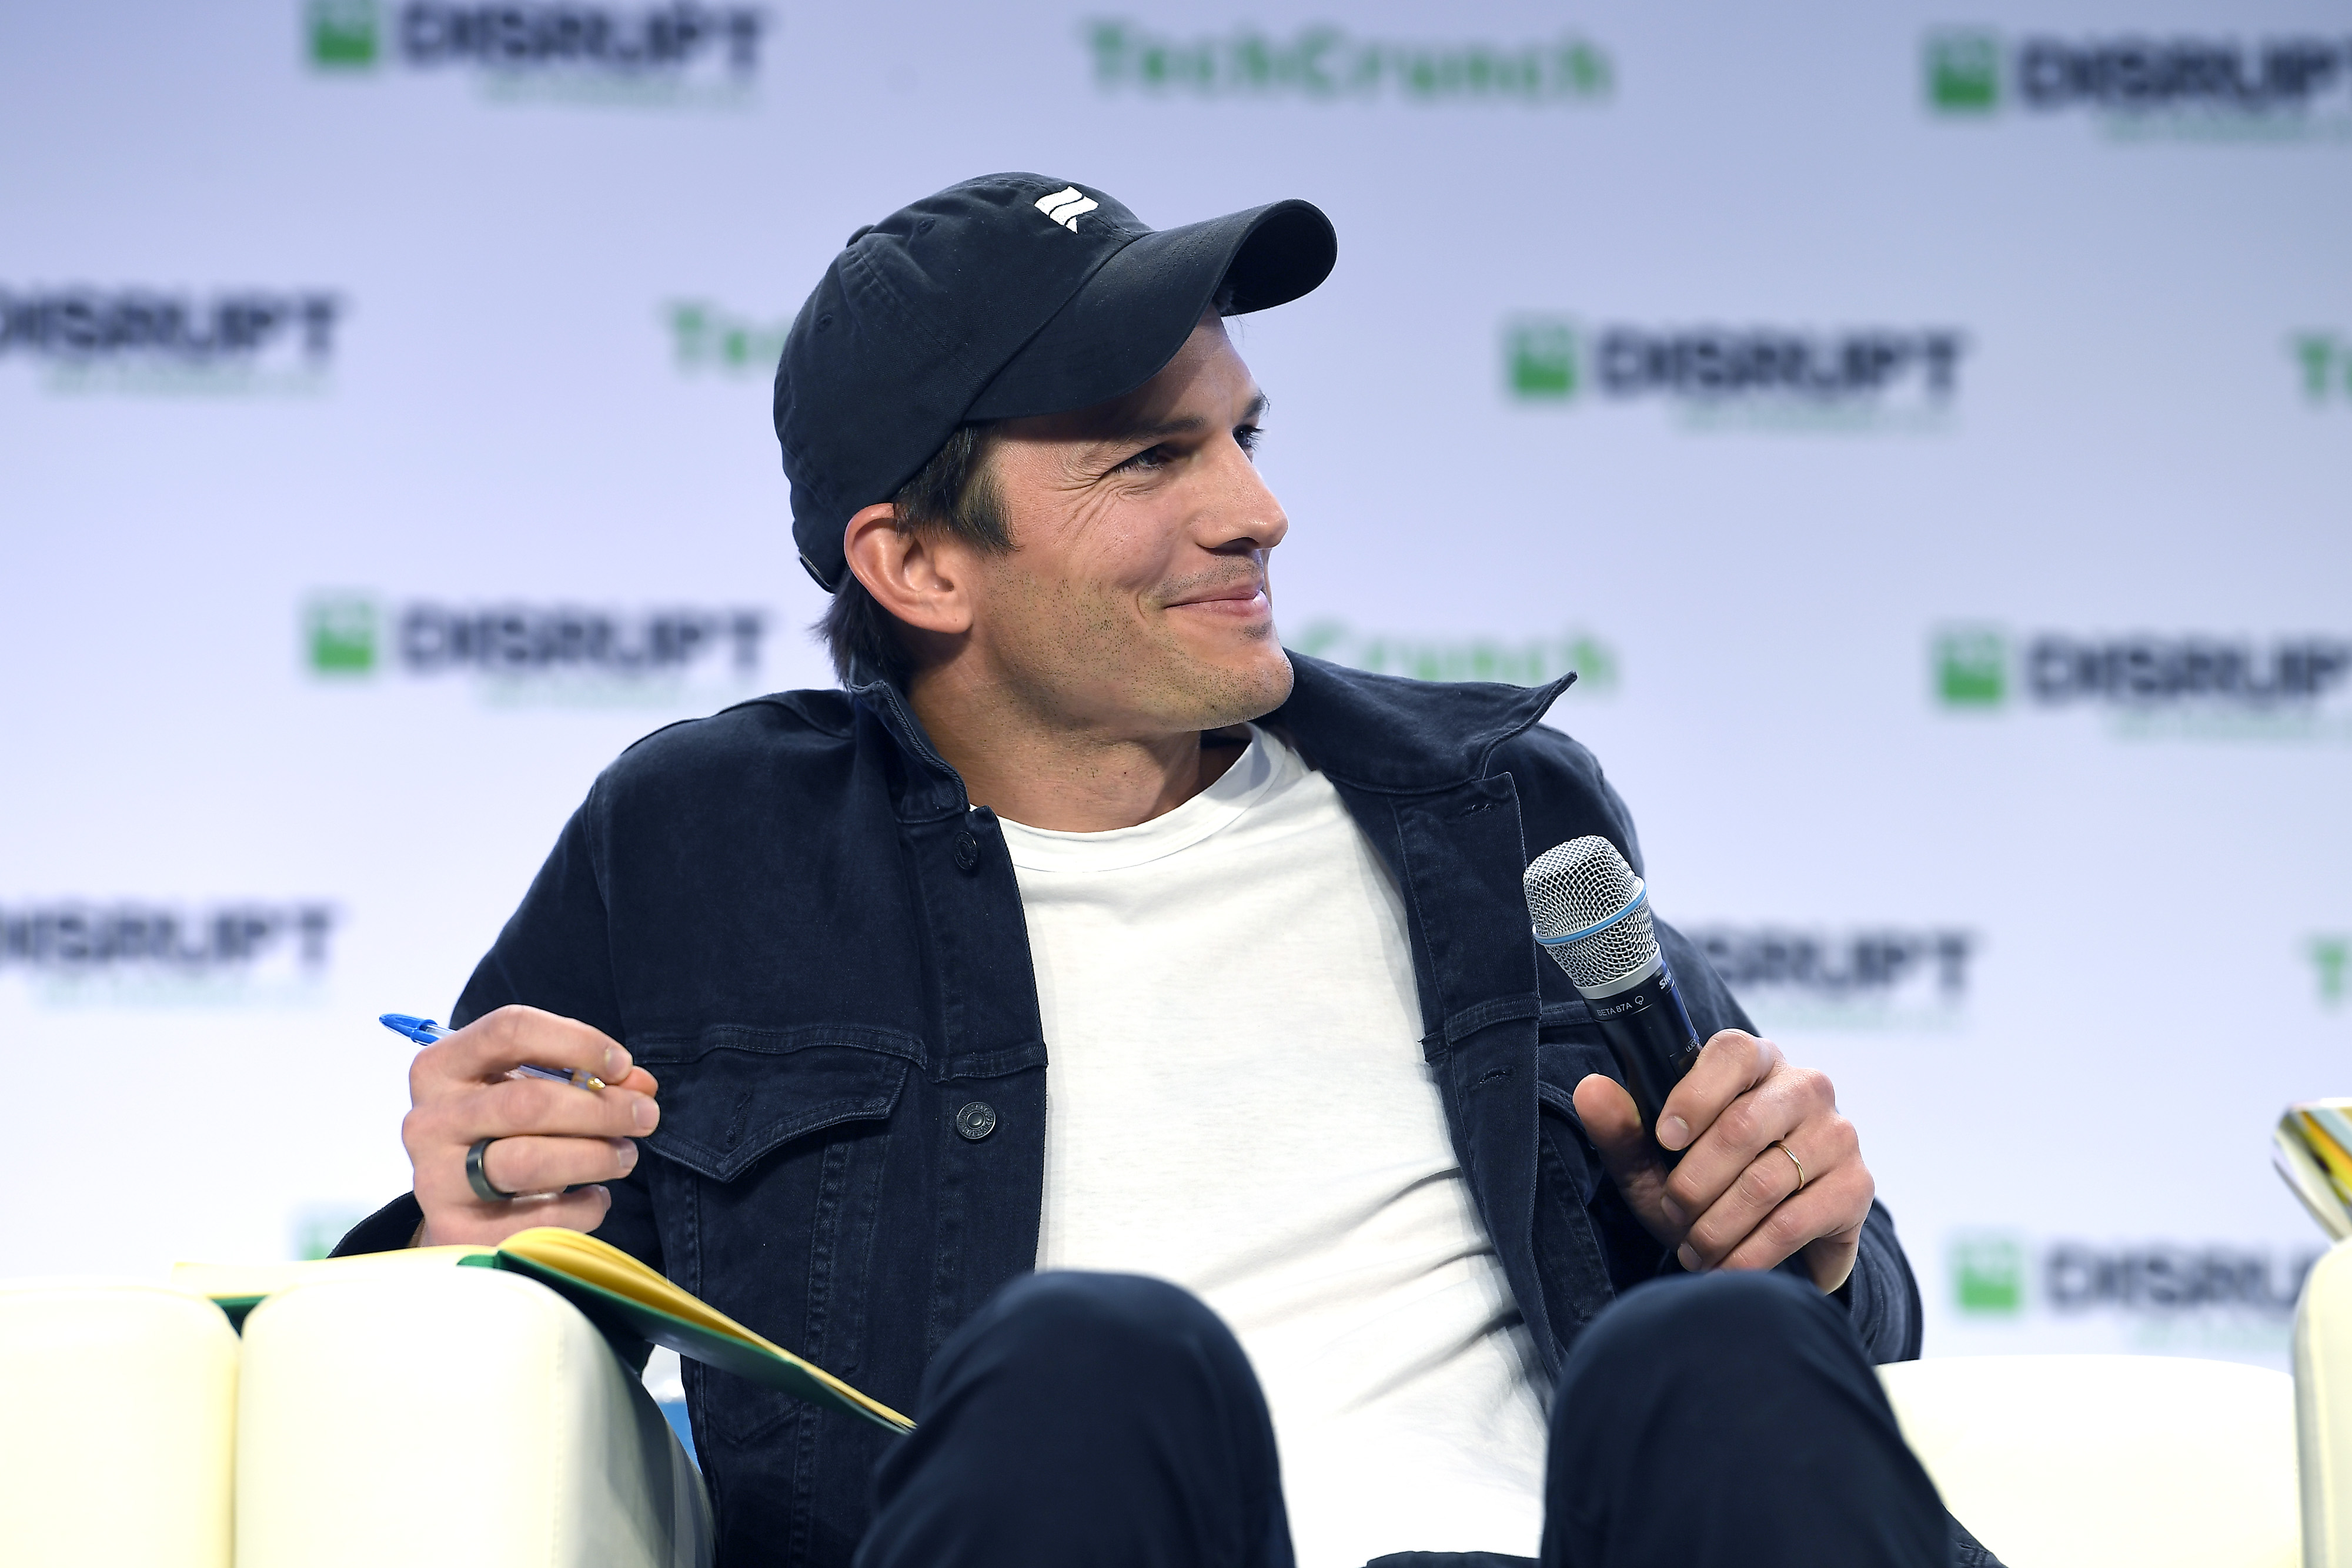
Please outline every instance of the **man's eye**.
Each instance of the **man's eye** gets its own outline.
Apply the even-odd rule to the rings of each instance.
[[[1139,471],[1155,469],[1165,465],[1169,460],[1169,454],[1164,446],[1155,446],[1139,452],[1116,465],[1112,471]]]
[[[1233,434],[1236,444],[1245,455],[1255,456],[1263,435],[1262,428],[1252,423],[1235,427]]]

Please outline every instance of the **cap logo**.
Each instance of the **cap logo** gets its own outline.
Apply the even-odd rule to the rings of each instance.
[[[1075,233],[1078,217],[1097,208],[1099,204],[1087,197],[1075,187],[1071,186],[1041,198],[1034,204],[1037,209],[1054,222]]]

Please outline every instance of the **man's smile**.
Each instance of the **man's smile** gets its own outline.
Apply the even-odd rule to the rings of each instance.
[[[1182,593],[1166,601],[1163,608],[1243,621],[1251,621],[1270,618],[1270,601],[1264,576],[1255,574],[1245,579],[1217,585],[1206,585]]]

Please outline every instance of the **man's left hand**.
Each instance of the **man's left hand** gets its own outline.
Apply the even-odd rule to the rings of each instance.
[[[1816,1285],[1825,1292],[1838,1290],[1851,1273],[1875,1188],[1852,1124],[1837,1112],[1832,1084],[1823,1073],[1789,1065],[1773,1042],[1730,1029],[1715,1034],[1661,1111],[1656,1145],[1643,1128],[1632,1097],[1605,1074],[1589,1074],[1574,1090],[1574,1108],[1618,1187],[1642,1223],[1691,1270],[1770,1268],[1800,1251]],[[1686,1151],[1670,1172],[1658,1155],[1658,1146]]]

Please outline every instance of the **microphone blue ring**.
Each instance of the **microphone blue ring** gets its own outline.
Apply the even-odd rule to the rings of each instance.
[[[1635,894],[1622,908],[1601,920],[1579,930],[1557,936],[1546,936],[1538,931],[1534,933],[1536,941],[1548,947],[1559,946],[1609,929],[1627,918],[1646,902],[1646,882],[1637,877]]]

